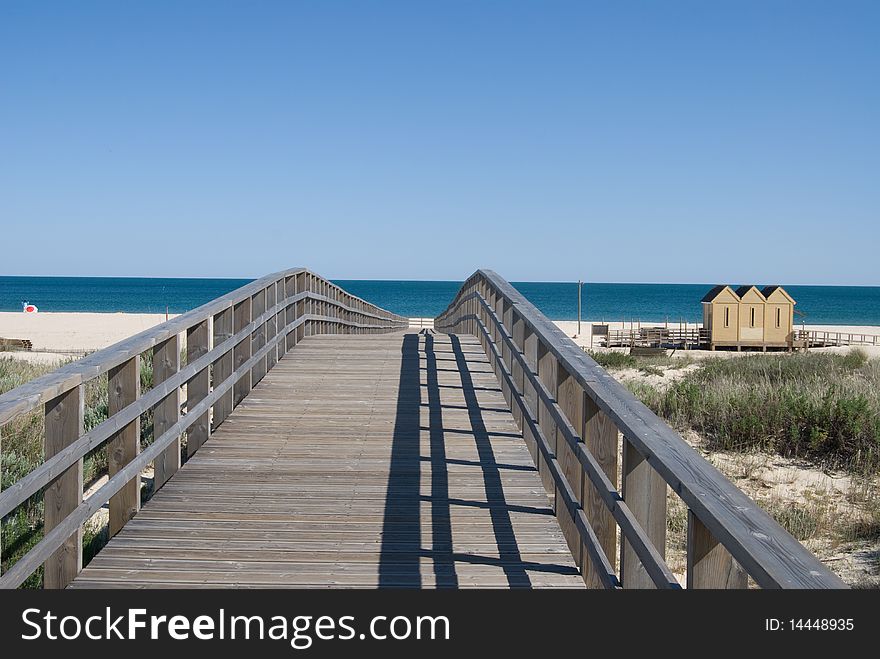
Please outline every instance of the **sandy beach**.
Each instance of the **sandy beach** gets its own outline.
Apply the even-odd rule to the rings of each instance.
[[[10,339],[26,339],[32,342],[33,350],[29,352],[19,351],[1,352],[0,356],[9,356],[37,363],[50,363],[80,357],[84,354],[104,348],[165,321],[165,314],[116,313],[44,313],[28,314],[20,312],[0,312],[0,337]]]
[[[26,314],[19,312],[0,312],[0,337],[31,340],[34,349],[30,352],[16,351],[5,352],[0,354],[39,363],[46,363],[79,357],[86,353],[101,349],[144,330],[164,322],[166,318],[164,314],[124,313],[49,313]],[[577,336],[577,321],[553,321],[580,346],[590,347],[590,321],[581,321],[581,335]],[[833,332],[874,335],[880,335],[880,326],[806,325],[806,329]],[[880,347],[875,348],[868,346],[872,356],[880,356]],[[624,325],[620,322],[611,323],[611,329],[619,329]],[[828,348],[824,350],[846,350],[846,348]],[[642,322],[642,327],[655,324]],[[691,328],[699,325],[689,324]],[[629,329],[629,322],[624,326]]]

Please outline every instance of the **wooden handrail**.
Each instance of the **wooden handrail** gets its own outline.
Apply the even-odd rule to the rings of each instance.
[[[607,587],[680,587],[665,562],[666,506],[667,486],[689,506],[687,587],[692,588],[746,587],[746,573],[763,588],[846,588],[845,584],[750,499],[696,452],[675,432],[586,354],[506,281],[492,271],[479,270],[466,281],[451,304],[435,321],[437,331],[474,334],[481,340],[550,494],[555,497],[557,518],[588,585]],[[617,488],[619,454],[623,454],[622,493]],[[619,576],[613,565],[620,554]],[[616,546],[618,528],[623,546]]]
[[[0,588],[15,588],[40,566],[45,564],[44,587],[64,587],[81,569],[81,526],[102,506],[110,502],[110,534],[116,533],[140,508],[139,473],[152,461],[156,466],[155,491],[180,467],[180,435],[189,432],[188,458],[279,359],[306,336],[328,333],[379,333],[406,329],[409,320],[366,302],[305,269],[295,268],[264,277],[182,315],[32,381],[0,396],[0,426],[43,405],[46,410],[46,459],[41,465],[0,493],[0,516],[7,515],[43,490],[46,501],[45,536],[0,577]],[[109,374],[111,404],[108,418],[85,434],[82,427],[83,385],[104,373]],[[109,481],[83,501],[82,466],[85,455],[106,443],[111,448]],[[140,354],[153,349],[155,370],[164,370],[153,388],[141,395],[138,384]],[[140,453],[138,423],[141,415],[150,410],[163,418],[152,444]],[[187,332],[189,362],[181,369],[177,363],[179,334]],[[188,386],[187,414],[180,416],[180,390]],[[207,422],[213,409],[213,425]]]

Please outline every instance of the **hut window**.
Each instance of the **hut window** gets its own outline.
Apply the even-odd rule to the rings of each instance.
[[[750,313],[750,325],[751,327],[755,327],[755,308],[751,306]]]
[[[725,327],[729,327],[729,311],[730,311],[729,307],[725,307],[724,312],[724,325]]]
[[[776,327],[779,328],[781,327],[781,309],[777,307],[776,312]]]

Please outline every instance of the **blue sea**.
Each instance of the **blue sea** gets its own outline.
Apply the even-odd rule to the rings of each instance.
[[[247,283],[248,279],[103,278],[64,277],[0,277],[0,311],[19,311],[24,300],[47,312],[129,312],[164,313],[167,307],[170,313],[184,312]],[[711,284],[650,284],[584,283],[582,318],[591,320],[694,321],[701,321],[701,299]],[[796,317],[798,323],[825,324],[880,325],[880,287],[830,286],[785,286],[797,302],[796,309],[804,314]],[[446,307],[460,287],[461,282],[437,281],[337,280],[337,284],[353,294],[404,316],[434,317]],[[555,320],[575,320],[577,316],[577,283],[511,282],[547,316]]]

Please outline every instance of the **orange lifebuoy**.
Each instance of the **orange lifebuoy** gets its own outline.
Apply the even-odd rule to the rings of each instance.
[[[23,310],[26,313],[37,313],[38,309],[35,305],[31,304],[28,304],[24,305]]]

